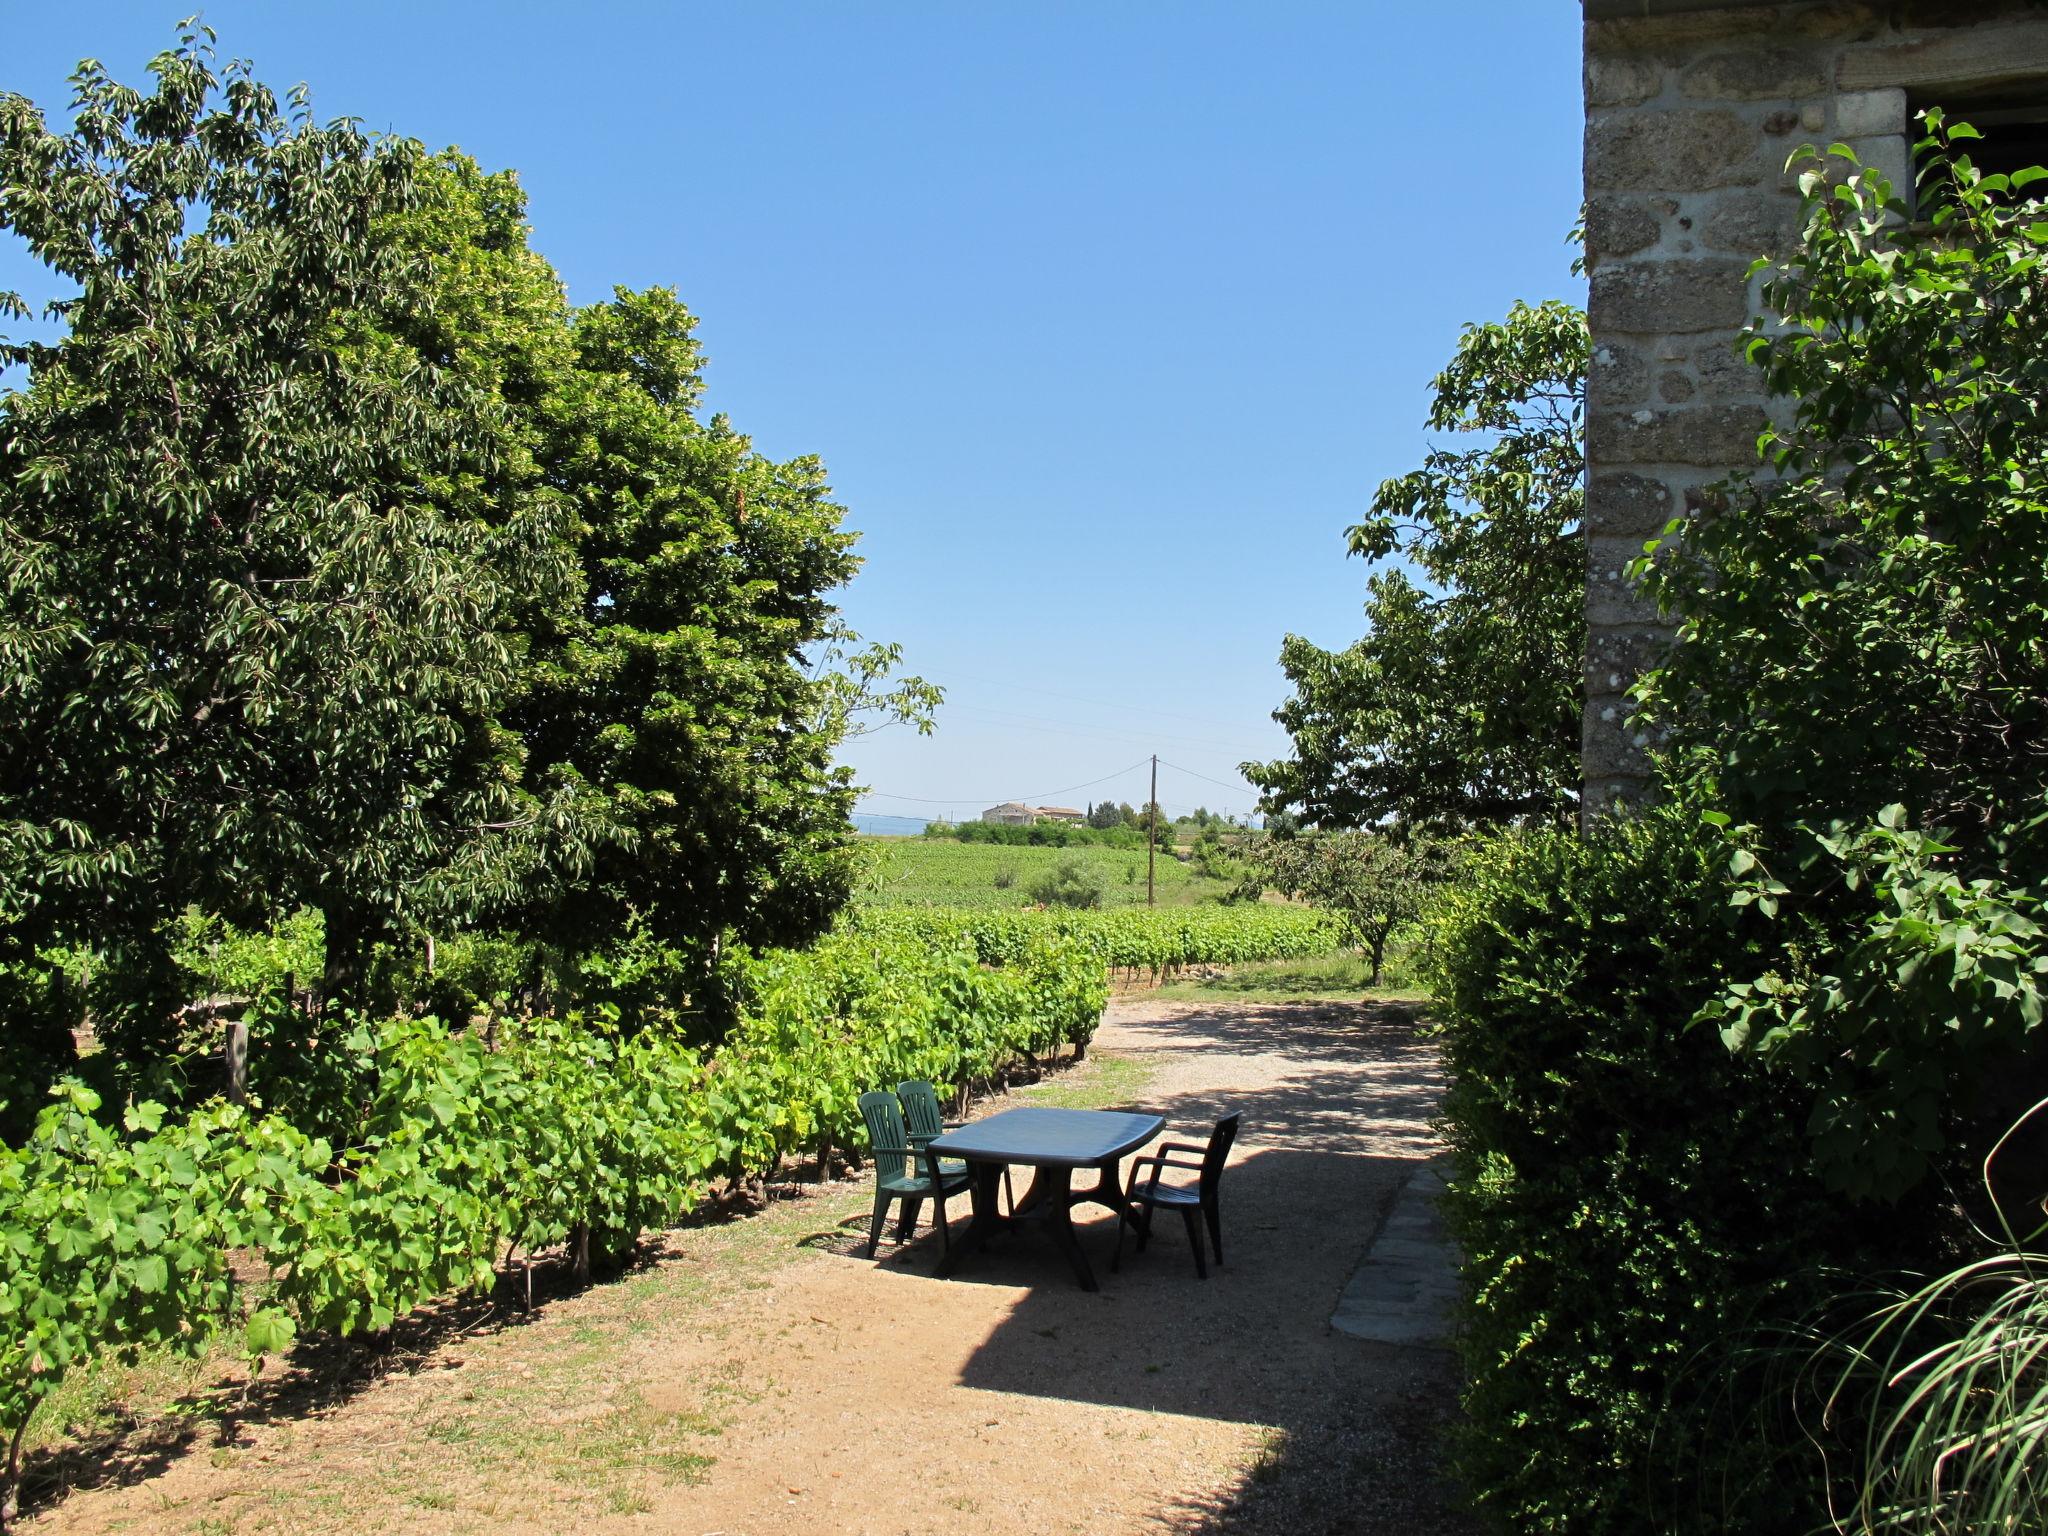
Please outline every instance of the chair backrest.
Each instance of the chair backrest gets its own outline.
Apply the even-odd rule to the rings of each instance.
[[[879,1176],[900,1175],[908,1170],[910,1145],[897,1095],[879,1090],[862,1094],[857,1102],[867,1129]]]
[[[1232,1112],[1217,1121],[1204,1154],[1200,1179],[1200,1191],[1205,1198],[1213,1198],[1241,1122],[1241,1112]]]
[[[923,1080],[899,1082],[895,1091],[901,1103],[910,1136],[919,1141],[928,1141],[943,1134],[944,1129],[942,1112],[933,1085]]]

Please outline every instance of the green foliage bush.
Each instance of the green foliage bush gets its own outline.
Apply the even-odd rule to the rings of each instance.
[[[1518,1531],[1627,1536],[1643,1531],[1808,1533],[1826,1523],[1821,1481],[1808,1461],[1787,1476],[1784,1456],[1804,1454],[1803,1436],[1738,1410],[1773,1394],[1774,1328],[1795,1326],[1825,1295],[1810,1258],[1825,1253],[1846,1264],[1877,1251],[1870,1214],[1831,1196],[1806,1157],[1803,1101],[1795,1085],[1729,1053],[1710,1029],[1688,1027],[1696,1011],[1754,948],[1757,918],[1730,904],[1724,854],[1693,808],[1679,803],[1579,838],[1560,831],[1503,835],[1479,852],[1433,912],[1424,957],[1450,1081],[1444,1113],[1456,1164],[1444,1210],[1465,1256],[1466,1299],[1458,1341],[1469,1380],[1459,1458],[1474,1495]]]
[[[1087,824],[1045,821],[1022,825],[970,821],[950,825],[935,823],[928,825],[924,837],[973,844],[1021,847],[1065,847],[1098,846],[1141,849],[1147,845],[1144,830],[1133,831],[1119,822],[1106,829]]]
[[[1028,893],[1032,900],[1042,906],[1081,909],[1099,908],[1103,903],[1104,881],[1099,869],[1072,859],[1063,859],[1054,867],[1040,872],[1029,882]]]
[[[1048,937],[1068,938],[1088,947],[1109,967],[1124,971],[1147,970],[1162,975],[1187,966],[1301,958],[1330,953],[1344,943],[1341,929],[1329,915],[1306,907],[1257,904],[1161,908],[1130,907],[1099,911],[957,911],[895,908],[860,912],[856,921],[858,931],[941,944],[964,935],[984,964],[1001,966],[1023,962],[1034,944]]]
[[[1107,996],[1102,960],[1094,947],[1054,931],[1032,934],[1002,969],[982,964],[969,934],[900,936],[854,929],[805,952],[772,952],[734,962],[743,1017],[720,1051],[706,1057],[668,1033],[543,1019],[486,1031],[453,1030],[429,1017],[314,1024],[280,1006],[253,1031],[250,1110],[215,1101],[174,1122],[154,1102],[131,1106],[117,1131],[100,1116],[101,1098],[79,1083],[64,1084],[23,1147],[0,1150],[0,1439],[10,1438],[67,1370],[91,1358],[154,1346],[188,1348],[240,1318],[252,1354],[280,1349],[297,1327],[347,1332],[379,1329],[435,1294],[489,1285],[507,1244],[530,1250],[582,1237],[594,1253],[617,1252],[689,1209],[710,1180],[763,1176],[795,1153],[859,1145],[858,1093],[914,1076],[948,1088],[993,1077],[1009,1060],[1087,1044]],[[244,1318],[228,1249],[255,1251],[276,1274],[271,1302]]]
[[[1723,838],[1747,899],[1773,923],[1772,946],[1713,1003],[1725,1040],[1814,1085],[1813,1153],[1845,1194],[1890,1200],[1933,1178],[1967,1191],[1984,1151],[2030,1102],[2048,1064],[2048,951],[2041,895],[2048,878],[2048,568],[2048,376],[2040,362],[2048,312],[2042,170],[1984,177],[1967,159],[1976,131],[1929,112],[1917,193],[1927,225],[1910,227],[1903,192],[1840,148],[1804,156],[1805,223],[1798,247],[1760,272],[1777,319],[1752,325],[1746,343],[1768,386],[1792,405],[1770,437],[1771,479],[1734,481],[1666,536],[1640,574],[1682,627],[1664,668],[1644,685],[1645,710],[1670,732],[1676,772],[1708,782],[1728,814]]]
[[[2011,1495],[2039,1477],[2038,1294],[2010,1280],[2011,1255],[1971,1267],[1969,1171],[2041,1088],[2048,1007],[2048,758],[2048,529],[2039,494],[2048,466],[2040,338],[2048,313],[2040,171],[1983,177],[1963,153],[1975,133],[1928,113],[1917,210],[1843,148],[1803,155],[1804,229],[1783,261],[1757,265],[1770,315],[1751,325],[1746,350],[1784,406],[1764,442],[1772,473],[1712,487],[1633,570],[1679,627],[1665,664],[1637,693],[1666,746],[1663,808],[1581,840],[1531,836],[1497,841],[1441,906],[1427,952],[1452,1081],[1445,1112],[1459,1167],[1447,1208],[1468,1256],[1466,1470],[1475,1491],[1517,1530],[1554,1532],[1883,1530],[2034,1529],[2040,1510]],[[1842,1321],[1883,1290],[1910,1299],[1910,1346]],[[1847,1351],[1859,1386],[1824,1404],[1802,1391]],[[2040,1201],[2044,1166],[2036,1156],[1990,1197]]]
[[[214,916],[188,910],[176,922],[172,957],[191,977],[196,996],[256,997],[281,989],[288,977],[303,985],[313,985],[324,967],[324,926],[320,912],[303,907],[266,930],[252,932],[239,929]]]

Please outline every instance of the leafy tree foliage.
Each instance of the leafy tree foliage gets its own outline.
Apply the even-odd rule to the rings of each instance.
[[[1098,830],[1107,830],[1124,826],[1123,809],[1115,803],[1106,801],[1092,804],[1088,809],[1086,818],[1087,824],[1090,828]]]
[[[1440,842],[1389,831],[1329,831],[1261,839],[1248,854],[1253,887],[1270,887],[1331,913],[1340,923],[1347,941],[1370,957],[1372,985],[1382,982],[1387,944],[1393,935],[1421,913],[1432,890],[1446,878],[1449,852]]]
[[[1816,1147],[1832,1177],[1854,1193],[1897,1196],[1960,1144],[1977,1150],[2026,1105],[1998,1086],[2034,1080],[2048,971],[2041,892],[2048,864],[2048,588],[2048,386],[2038,340],[2048,324],[2042,205],[2014,195],[2044,175],[1980,176],[1963,152],[1972,129],[1948,129],[1932,114],[1922,200],[1935,208],[1926,234],[1900,227],[1905,204],[1879,172],[1856,170],[1844,187],[1818,159],[1802,175],[1808,214],[1800,247],[1767,275],[1766,296],[1784,324],[1753,328],[1748,350],[1795,411],[1772,445],[1773,479],[1742,482],[1669,536],[1641,573],[1682,624],[1667,666],[1644,685],[1646,713],[1669,729],[1678,772],[1717,787],[1739,895],[1772,920],[1776,943],[1710,1010],[1730,1042],[1814,1077]]]
[[[1568,823],[1576,809],[1584,575],[1579,526],[1583,505],[1583,414],[1587,343],[1583,313],[1559,301],[1515,306],[1503,322],[1466,327],[1453,361],[1435,380],[1429,428],[1483,438],[1479,446],[1431,449],[1420,468],[1381,484],[1367,519],[1349,531],[1350,551],[1378,566],[1368,580],[1368,634],[1344,651],[1326,651],[1300,636],[1287,636],[1280,660],[1295,693],[1274,715],[1294,739],[1291,758],[1243,767],[1269,813],[1290,809],[1325,826],[1366,826],[1391,817],[1417,824]]]
[[[659,954],[677,987],[701,983],[722,943],[798,943],[821,932],[851,890],[850,776],[831,762],[836,743],[880,718],[928,727],[937,689],[893,675],[901,654],[846,630],[830,600],[859,564],[816,460],[769,461],[721,417],[704,418],[696,321],[668,289],[628,292],[578,311],[529,240],[516,178],[311,119],[302,99],[283,107],[239,64],[218,75],[203,28],[154,61],[149,95],[81,67],[75,124],[58,133],[21,97],[0,97],[0,222],[76,286],[60,342],[7,345],[0,362],[27,365],[27,387],[0,400],[0,700],[18,727],[0,746],[0,992],[25,1060],[61,1061],[81,1004],[47,957],[67,942],[96,951],[97,1020],[147,1055],[190,979],[174,962],[176,915],[189,909],[252,931],[301,908],[321,914],[329,997],[386,996],[438,936],[478,927],[525,943],[527,994],[540,976],[585,978],[604,995]]]
[[[901,648],[863,642],[839,620],[829,596],[859,565],[815,459],[765,460],[722,416],[700,421],[703,363],[693,317],[671,290],[616,291],[611,301],[572,311],[550,266],[528,247],[523,194],[511,173],[486,175],[468,158],[450,153],[429,168],[430,198],[397,231],[436,271],[440,351],[496,391],[516,446],[451,490],[484,489],[478,516],[529,497],[552,498],[570,511],[575,579],[568,601],[531,607],[520,684],[503,717],[521,747],[521,791],[532,804],[569,801],[596,835],[588,861],[563,858],[559,840],[536,839],[524,882],[508,887],[494,917],[593,974],[613,967],[595,954],[637,925],[672,949],[683,983],[702,980],[718,942],[799,943],[819,933],[851,891],[850,777],[830,761],[844,737],[895,721],[927,729],[940,691],[916,677],[892,679]]]
[[[1101,870],[1076,859],[1061,859],[1057,865],[1034,876],[1026,889],[1032,900],[1042,906],[1084,909],[1099,907],[1105,894]]]
[[[81,67],[72,129],[56,133],[24,98],[0,96],[0,222],[78,291],[54,307],[67,329],[60,342],[6,344],[0,363],[27,365],[28,387],[0,398],[0,655],[0,859],[14,960],[74,936],[105,948],[151,1021],[161,1016],[170,969],[162,916],[188,905],[253,925],[304,904],[325,913],[331,962],[449,898],[458,865],[488,866],[511,807],[508,746],[494,709],[514,678],[513,597],[559,581],[558,534],[539,508],[508,508],[493,522],[449,514],[436,491],[474,445],[497,440],[495,404],[378,331],[368,317],[420,303],[422,274],[375,231],[416,204],[417,151],[366,137],[349,122],[315,126],[301,97],[285,108],[239,64],[217,77],[201,33],[156,58],[148,95]]]

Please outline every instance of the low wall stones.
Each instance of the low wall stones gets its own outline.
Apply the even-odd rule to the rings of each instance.
[[[1592,361],[1588,385],[1586,704],[1582,754],[1587,815],[1645,793],[1650,743],[1629,722],[1626,689],[1658,653],[1667,631],[1624,573],[1649,539],[1726,472],[1757,467],[1756,441],[1769,416],[1759,376],[1738,353],[1735,338],[1761,301],[1747,273],[1756,259],[1785,249],[1794,234],[1799,201],[1783,167],[1797,147],[1844,142],[1903,187],[1909,184],[1909,93],[2048,73],[2048,11],[2021,0],[1809,0],[1708,8],[1666,0],[1585,0],[1585,185]]]

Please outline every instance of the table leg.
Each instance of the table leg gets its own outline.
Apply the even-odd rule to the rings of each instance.
[[[1094,1203],[1121,1214],[1123,1208],[1123,1194],[1120,1176],[1120,1158],[1094,1166],[1098,1181],[1089,1188],[1073,1192],[1069,1197],[1069,1204]]]
[[[1047,1223],[1056,1242],[1067,1257],[1079,1283],[1084,1290],[1094,1292],[1099,1288],[1073,1228],[1070,1213],[1071,1203],[1071,1170],[1066,1168],[1046,1168],[1040,1172],[1044,1187]]]
[[[941,1277],[951,1276],[961,1260],[984,1245],[990,1233],[1006,1223],[999,1210],[997,1198],[1004,1164],[992,1162],[970,1162],[969,1167],[972,1177],[972,1217],[968,1227],[952,1244],[941,1260],[936,1272]]]

